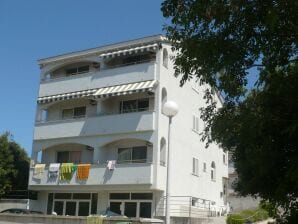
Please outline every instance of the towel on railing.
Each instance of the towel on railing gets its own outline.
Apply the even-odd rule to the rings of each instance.
[[[72,163],[62,163],[60,167],[60,180],[68,181],[71,180],[73,172],[74,172],[74,167],[73,169],[74,164]]]
[[[84,180],[88,179],[89,175],[90,168],[91,164],[79,164],[77,170],[77,179],[80,180]]]
[[[107,164],[107,168],[110,170],[114,170],[115,169],[116,161],[117,160],[109,160]]]
[[[48,177],[51,178],[57,178],[59,173],[60,165],[60,163],[51,163],[49,166],[49,170]]]
[[[99,216],[88,216],[87,219],[87,224],[102,224],[103,222],[103,217]]]
[[[33,177],[37,179],[41,179],[43,176],[43,175],[45,168],[45,164],[36,164],[34,167]]]

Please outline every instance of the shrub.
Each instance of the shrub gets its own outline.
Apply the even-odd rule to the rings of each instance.
[[[232,214],[228,215],[228,216],[226,220],[226,223],[229,224],[244,224],[244,222],[243,217],[239,214]]]
[[[240,224],[251,223],[267,219],[269,216],[267,211],[263,209],[258,209],[254,210],[245,210],[239,213],[235,214],[231,214],[227,216],[226,223],[229,224]]]

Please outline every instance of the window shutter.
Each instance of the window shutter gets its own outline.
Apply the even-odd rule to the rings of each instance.
[[[196,118],[194,114],[193,116],[193,120],[192,118],[193,124],[193,125],[192,129],[195,130],[196,130]]]

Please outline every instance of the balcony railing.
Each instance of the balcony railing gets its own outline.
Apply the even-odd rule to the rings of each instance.
[[[154,116],[155,112],[151,111],[142,111],[144,112],[125,113],[121,114],[117,113],[106,115],[102,115],[79,118],[74,118],[61,120],[56,120],[40,122],[36,122],[34,134],[34,139],[36,140],[40,139],[61,138],[67,137],[86,136],[91,135],[112,134],[134,132],[143,131],[154,130]]]
[[[34,168],[30,168],[29,188],[33,189],[39,186],[67,185],[109,185],[132,184],[152,184],[153,164],[151,163],[123,163],[117,164],[114,170],[109,170],[105,164],[101,165],[96,164],[92,164],[89,173],[88,179],[84,182],[77,180],[76,176],[76,172],[74,172],[70,181],[61,181],[58,177],[54,179],[49,179],[48,167],[46,167],[40,179],[37,179],[33,177]]]

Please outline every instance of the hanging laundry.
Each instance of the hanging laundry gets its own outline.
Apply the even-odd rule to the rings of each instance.
[[[37,179],[41,179],[43,176],[45,168],[45,164],[36,164],[34,168],[33,177]]]
[[[109,160],[107,164],[107,168],[110,170],[114,170],[115,169],[116,161],[117,160]]]
[[[51,163],[49,166],[49,170],[48,177],[51,179],[57,178],[59,173],[60,165],[60,163]]]
[[[102,224],[104,219],[103,217],[99,216],[88,216],[87,219],[87,224]]]
[[[87,180],[89,176],[89,173],[91,164],[79,164],[77,170],[77,179],[80,180]]]
[[[72,177],[74,168],[73,169],[74,164],[72,163],[62,163],[60,167],[60,180],[65,181],[70,181]]]

